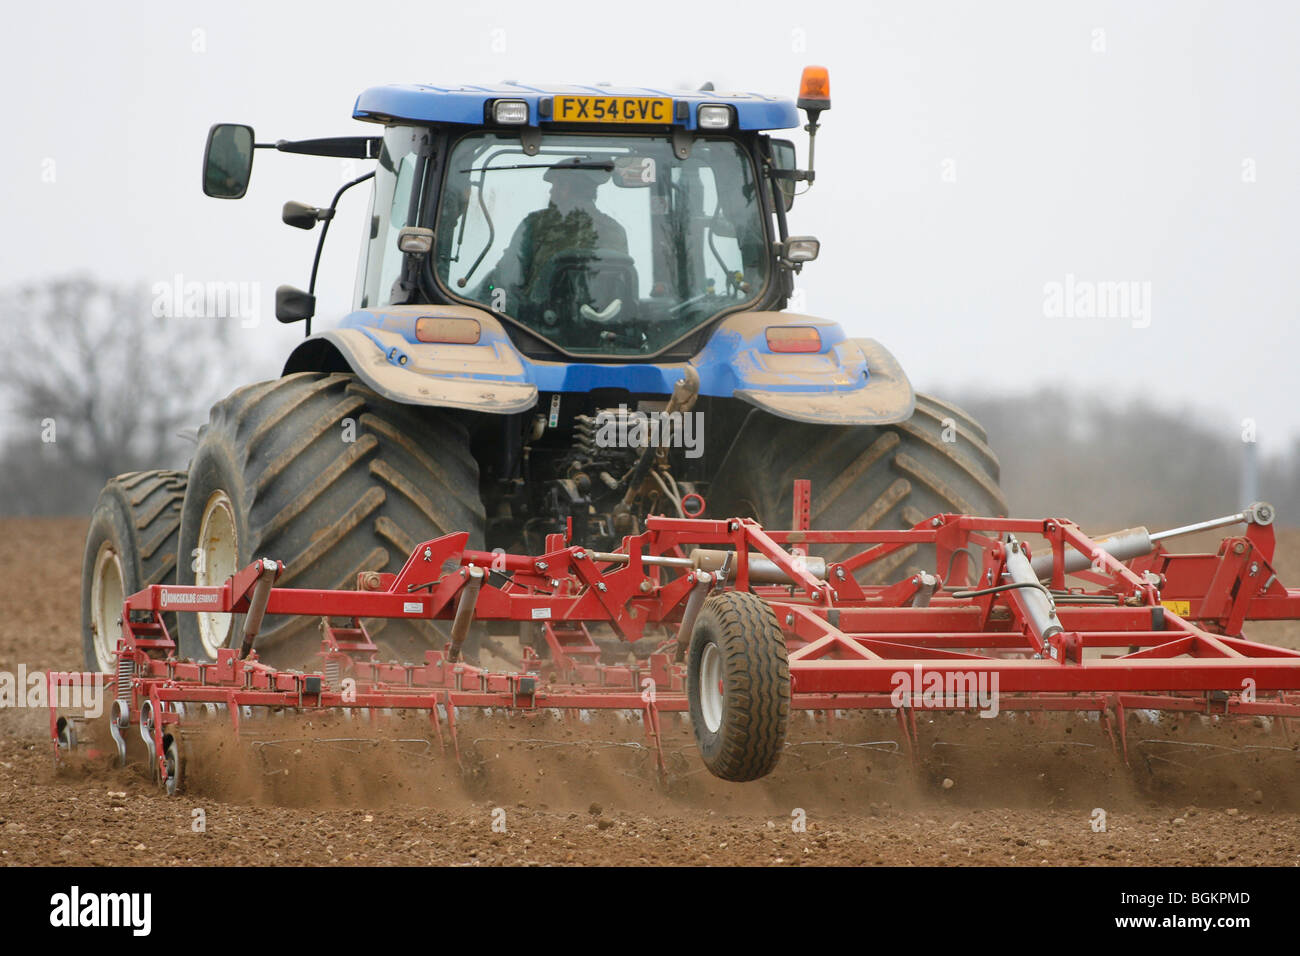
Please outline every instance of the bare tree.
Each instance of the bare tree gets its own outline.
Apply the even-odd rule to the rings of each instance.
[[[6,349],[0,353],[0,389],[10,410],[8,431],[0,456],[0,509],[11,512],[83,511],[106,478],[132,469],[184,466],[187,443],[178,433],[181,427],[205,421],[207,406],[232,388],[229,319],[178,318],[156,315],[153,298],[144,286],[109,286],[80,275],[0,293],[0,326],[5,329]]]

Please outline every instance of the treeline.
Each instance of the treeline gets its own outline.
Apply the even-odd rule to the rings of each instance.
[[[983,424],[1002,462],[1002,485],[1014,515],[1070,518],[1089,530],[1107,530],[1141,524],[1156,530],[1231,513],[1250,503],[1242,500],[1247,447],[1241,432],[1226,431],[1189,412],[1175,412],[1144,402],[1116,406],[1076,397],[1050,388],[1026,395],[1006,396],[967,394],[956,399]],[[1300,438],[1279,449],[1260,443],[1255,445],[1258,496],[1277,507],[1279,524],[1300,525]]]
[[[238,344],[231,341],[230,322],[158,316],[149,290],[143,285],[108,285],[82,275],[0,291],[0,323],[6,347],[0,351],[0,406],[4,411],[0,436],[0,513],[22,515],[88,514],[107,478],[132,470],[185,467],[194,444],[182,434],[206,421],[209,404],[242,382]]]

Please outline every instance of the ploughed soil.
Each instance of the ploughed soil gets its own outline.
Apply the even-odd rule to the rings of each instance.
[[[80,748],[56,769],[44,710],[0,708],[0,864],[92,864],[782,865],[1244,865],[1300,863],[1300,725],[1129,715],[1127,766],[1101,723],[1084,713],[1046,717],[940,715],[918,719],[920,743],[916,761],[909,760],[893,716],[860,715],[827,721],[796,714],[783,762],[769,778],[750,784],[723,784],[702,769],[685,718],[665,717],[669,774],[660,781],[637,717],[460,715],[460,764],[424,720],[276,717],[245,723],[238,743],[222,719],[186,725],[186,792],[169,799],[150,779],[142,763],[115,769],[102,724],[84,726]],[[0,519],[0,672],[81,669],[79,578],[85,522],[80,519]],[[1284,581],[1300,583],[1300,531],[1281,534],[1278,568]],[[1300,647],[1294,624],[1248,628],[1252,638]],[[1188,550],[1218,540],[1212,536],[1188,543]]]

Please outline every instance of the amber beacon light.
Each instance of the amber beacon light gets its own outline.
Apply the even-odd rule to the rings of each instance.
[[[802,72],[797,105],[801,109],[811,112],[820,112],[830,108],[830,86],[828,69],[823,66],[810,66],[805,67]]]

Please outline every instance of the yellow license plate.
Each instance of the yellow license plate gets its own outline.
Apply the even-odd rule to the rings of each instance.
[[[658,124],[664,125],[671,124],[673,119],[673,100],[667,97],[616,97],[564,95],[554,97],[552,114],[553,122],[578,123]]]

